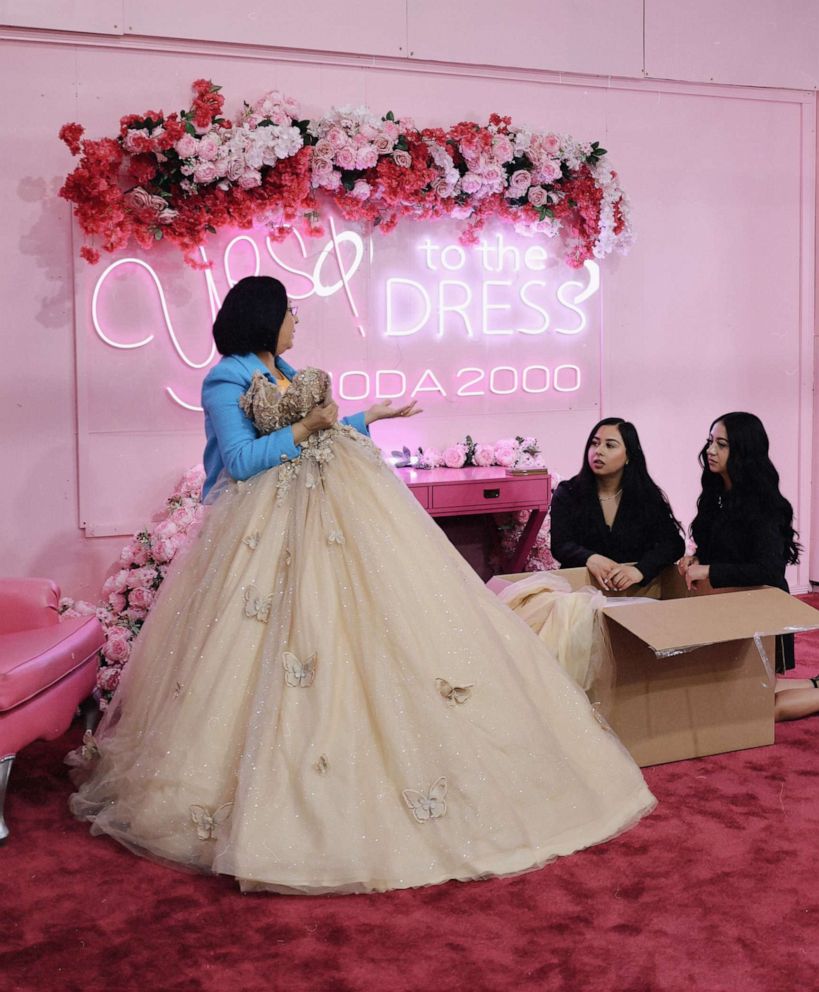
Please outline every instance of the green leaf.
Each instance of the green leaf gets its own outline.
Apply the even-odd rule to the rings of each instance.
[[[155,240],[160,241],[163,237],[163,233],[161,229],[156,229],[154,232],[154,236]]]
[[[384,119],[390,121],[395,121],[395,117],[393,112],[391,110],[389,111],[388,111]]]
[[[258,122],[257,127],[269,127],[273,126],[273,122],[269,119],[264,119]]]
[[[196,134],[196,130],[193,124],[188,121],[185,125],[185,130],[187,134],[195,136]]]
[[[205,228],[208,232],[212,234],[217,234],[217,230],[213,225],[209,224],[208,223],[205,227]]]

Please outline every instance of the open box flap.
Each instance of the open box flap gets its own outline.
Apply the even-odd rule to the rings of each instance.
[[[707,596],[661,601],[655,603],[608,607],[602,611],[606,617],[630,631],[660,655],[693,649],[700,646],[753,637],[819,628],[819,611],[776,588],[761,588]]]

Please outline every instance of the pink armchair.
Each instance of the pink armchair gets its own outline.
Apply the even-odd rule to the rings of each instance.
[[[103,643],[102,627],[94,616],[60,621],[58,610],[60,589],[49,579],[30,578],[26,579],[0,579],[0,844],[9,834],[3,815],[5,797],[10,771],[17,752],[37,739],[54,739],[66,731],[80,702],[90,695],[95,683],[99,650]]]

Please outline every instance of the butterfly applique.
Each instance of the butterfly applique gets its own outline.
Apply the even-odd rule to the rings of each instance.
[[[248,535],[244,538],[242,543],[248,546],[250,550],[255,551],[259,544],[261,539],[260,531],[257,531]]]
[[[447,782],[445,777],[440,777],[429,788],[427,793],[409,789],[403,790],[402,795],[406,803],[416,820],[421,823],[444,816],[447,810],[447,805],[445,799],[447,791]]]
[[[85,731],[82,740],[82,745],[80,751],[81,756],[84,761],[90,761],[100,756],[100,749],[90,729]]]
[[[329,532],[328,537],[328,544],[338,544],[340,545],[345,543],[345,539],[343,533],[336,529],[334,529]]]
[[[203,841],[215,839],[216,827],[225,821],[231,815],[233,804],[232,802],[220,806],[211,813],[206,807],[194,804],[190,806],[192,822],[196,825],[198,838]]]
[[[248,587],[244,593],[244,613],[247,618],[255,618],[261,622],[268,623],[273,600],[273,593],[263,597],[257,596],[252,586]]]
[[[435,681],[436,688],[443,698],[447,700],[448,704],[453,706],[457,704],[465,703],[471,696],[474,683],[463,686],[453,686],[446,680],[442,678],[436,678]]]
[[[321,754],[318,759],[313,765],[315,771],[322,775],[326,773],[329,767],[329,763],[325,754]]]
[[[283,666],[285,671],[285,681],[288,686],[295,687],[309,687],[313,685],[315,679],[317,662],[317,653],[313,653],[306,661],[302,662],[291,652],[285,650],[282,657]]]

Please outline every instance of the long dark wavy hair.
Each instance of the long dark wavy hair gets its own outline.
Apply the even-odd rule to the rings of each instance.
[[[236,283],[228,292],[216,317],[213,328],[213,334],[217,350],[224,356],[236,354],[241,355],[265,351],[275,354],[280,330],[286,314],[288,303],[286,288],[279,280],[269,276],[248,276]]]
[[[588,452],[592,439],[602,426],[615,426],[621,435],[626,450],[627,462],[624,467],[621,485],[623,504],[647,518],[656,516],[659,512],[671,516],[681,536],[684,531],[679,521],[675,518],[667,496],[651,477],[648,471],[644,452],[635,426],[630,422],[618,417],[608,417],[597,422],[589,433],[584,448],[583,462],[580,470],[569,482],[590,512],[597,509],[597,480],[588,462]]]
[[[730,499],[739,513],[747,513],[749,517],[762,516],[777,521],[781,533],[787,564],[797,564],[801,550],[793,524],[793,509],[791,504],[781,493],[779,487],[779,475],[769,456],[769,438],[762,422],[756,415],[742,411],[728,413],[717,418],[711,423],[710,432],[718,422],[723,424],[728,439],[729,451],[726,469],[731,482]],[[699,461],[702,467],[701,485],[702,491],[697,502],[697,514],[691,526],[691,534],[697,545],[708,540],[715,515],[726,492],[722,477],[708,468],[707,457],[708,441],[699,452]]]

